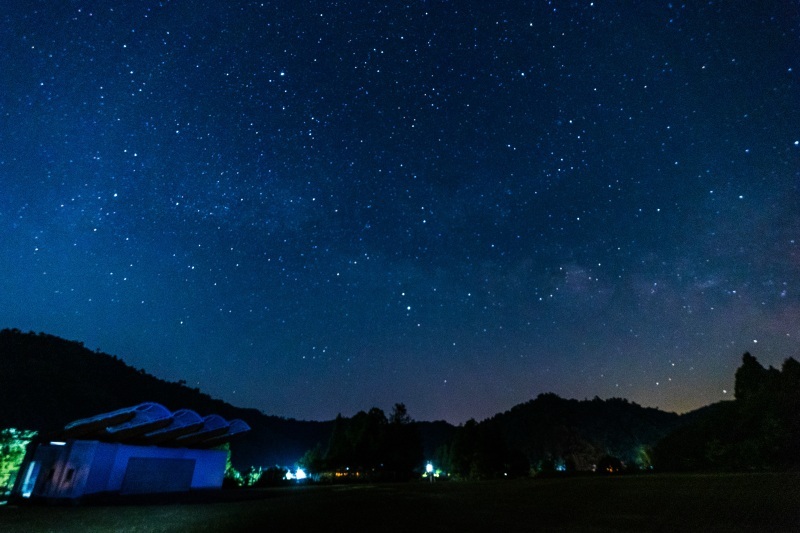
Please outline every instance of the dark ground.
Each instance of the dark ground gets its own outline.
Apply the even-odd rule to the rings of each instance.
[[[0,531],[137,531],[223,532],[234,531],[421,531],[769,531],[800,531],[800,474],[711,474],[707,475],[669,475],[535,479],[466,483],[451,482],[366,485],[313,486],[223,492],[215,496],[160,504],[150,502],[122,505],[0,506]]]

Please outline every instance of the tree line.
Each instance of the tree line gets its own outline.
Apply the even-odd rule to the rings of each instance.
[[[563,399],[554,394],[544,394],[484,421],[471,420],[457,427],[443,422],[413,422],[403,404],[397,404],[388,416],[378,408],[325,422],[306,422],[265,415],[253,409],[239,409],[181,384],[165,382],[131,367],[118,358],[85,348],[82,344],[42,333],[0,330],[0,428],[16,427],[46,433],[60,428],[70,421],[147,401],[156,401],[174,409],[183,407],[247,421],[254,430],[232,443],[234,464],[243,472],[251,465],[293,464],[306,449],[304,460],[312,472],[356,472],[376,478],[403,479],[423,470],[426,459],[457,478],[486,478],[524,475],[528,472],[584,471],[618,463],[629,469],[684,470],[736,470],[797,469],[800,462],[800,363],[789,357],[779,369],[763,367],[750,353],[743,354],[741,367],[735,372],[735,400],[720,402],[683,415],[643,407],[622,398],[582,400]]]
[[[307,452],[299,463],[313,473],[327,473],[348,480],[406,480],[411,478],[422,463],[423,455],[420,434],[417,426],[410,417],[404,404],[396,403],[388,418],[380,408],[372,408],[367,412],[361,411],[349,419],[339,414],[335,419],[330,438],[326,445],[319,444]]]
[[[780,369],[764,368],[750,353],[745,353],[735,375],[735,400],[716,403],[683,416],[643,407],[623,399],[566,400],[554,394],[545,394],[481,422],[472,419],[456,427],[448,439],[426,458],[454,479],[481,479],[515,477],[552,472],[693,471],[723,470],[729,471],[776,470],[800,468],[800,363],[789,357]],[[351,478],[365,475],[370,479],[406,479],[415,471],[421,474],[424,465],[420,451],[419,434],[402,404],[397,404],[388,419],[380,409],[360,412],[352,418],[337,417],[331,437],[325,446],[319,445],[307,453],[301,462],[313,472],[336,472]]]
[[[800,465],[800,363],[792,358],[786,359],[780,370],[772,367],[764,368],[751,353],[745,352],[735,375],[735,400],[717,403],[693,413],[690,422],[663,439],[655,448],[655,464],[660,470],[681,471],[715,470],[738,471],[797,469]]]

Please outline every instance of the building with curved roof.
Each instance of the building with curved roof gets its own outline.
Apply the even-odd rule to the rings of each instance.
[[[250,430],[243,420],[226,421],[222,416],[212,414],[203,417],[188,408],[172,412],[158,403],[148,402],[69,423],[63,430],[47,439],[31,443],[20,470],[12,495],[16,497],[52,500],[77,500],[96,495],[126,495],[183,492],[221,488],[227,456],[227,451],[212,448],[226,442],[232,437]]]

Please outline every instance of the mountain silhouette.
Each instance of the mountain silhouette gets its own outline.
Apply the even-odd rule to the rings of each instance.
[[[69,422],[145,402],[157,402],[172,410],[188,407],[203,416],[214,413],[228,419],[242,419],[250,425],[252,431],[231,440],[232,464],[240,470],[253,466],[292,465],[307,451],[318,445],[328,446],[335,421],[304,421],[265,414],[256,409],[236,407],[179,382],[168,382],[128,365],[121,358],[86,348],[82,343],[47,334],[5,329],[0,332],[0,427],[12,427],[36,430],[44,434],[61,430]],[[580,468],[605,455],[612,455],[626,461],[635,461],[643,448],[655,445],[659,440],[691,417],[643,407],[623,399],[566,400],[549,392],[476,424],[499,435],[506,448],[523,454],[533,467],[547,459],[568,459]],[[432,458],[452,441],[460,428],[443,421],[417,423],[425,456]]]

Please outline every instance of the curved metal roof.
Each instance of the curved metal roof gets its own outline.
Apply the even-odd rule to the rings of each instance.
[[[229,422],[219,415],[213,414],[202,417],[192,410],[180,409],[172,412],[162,405],[154,402],[144,403],[72,422],[66,425],[61,435],[65,439],[99,440],[132,444],[156,444],[164,446],[189,447],[211,447],[226,442],[233,436],[251,430],[247,423],[237,419]]]

